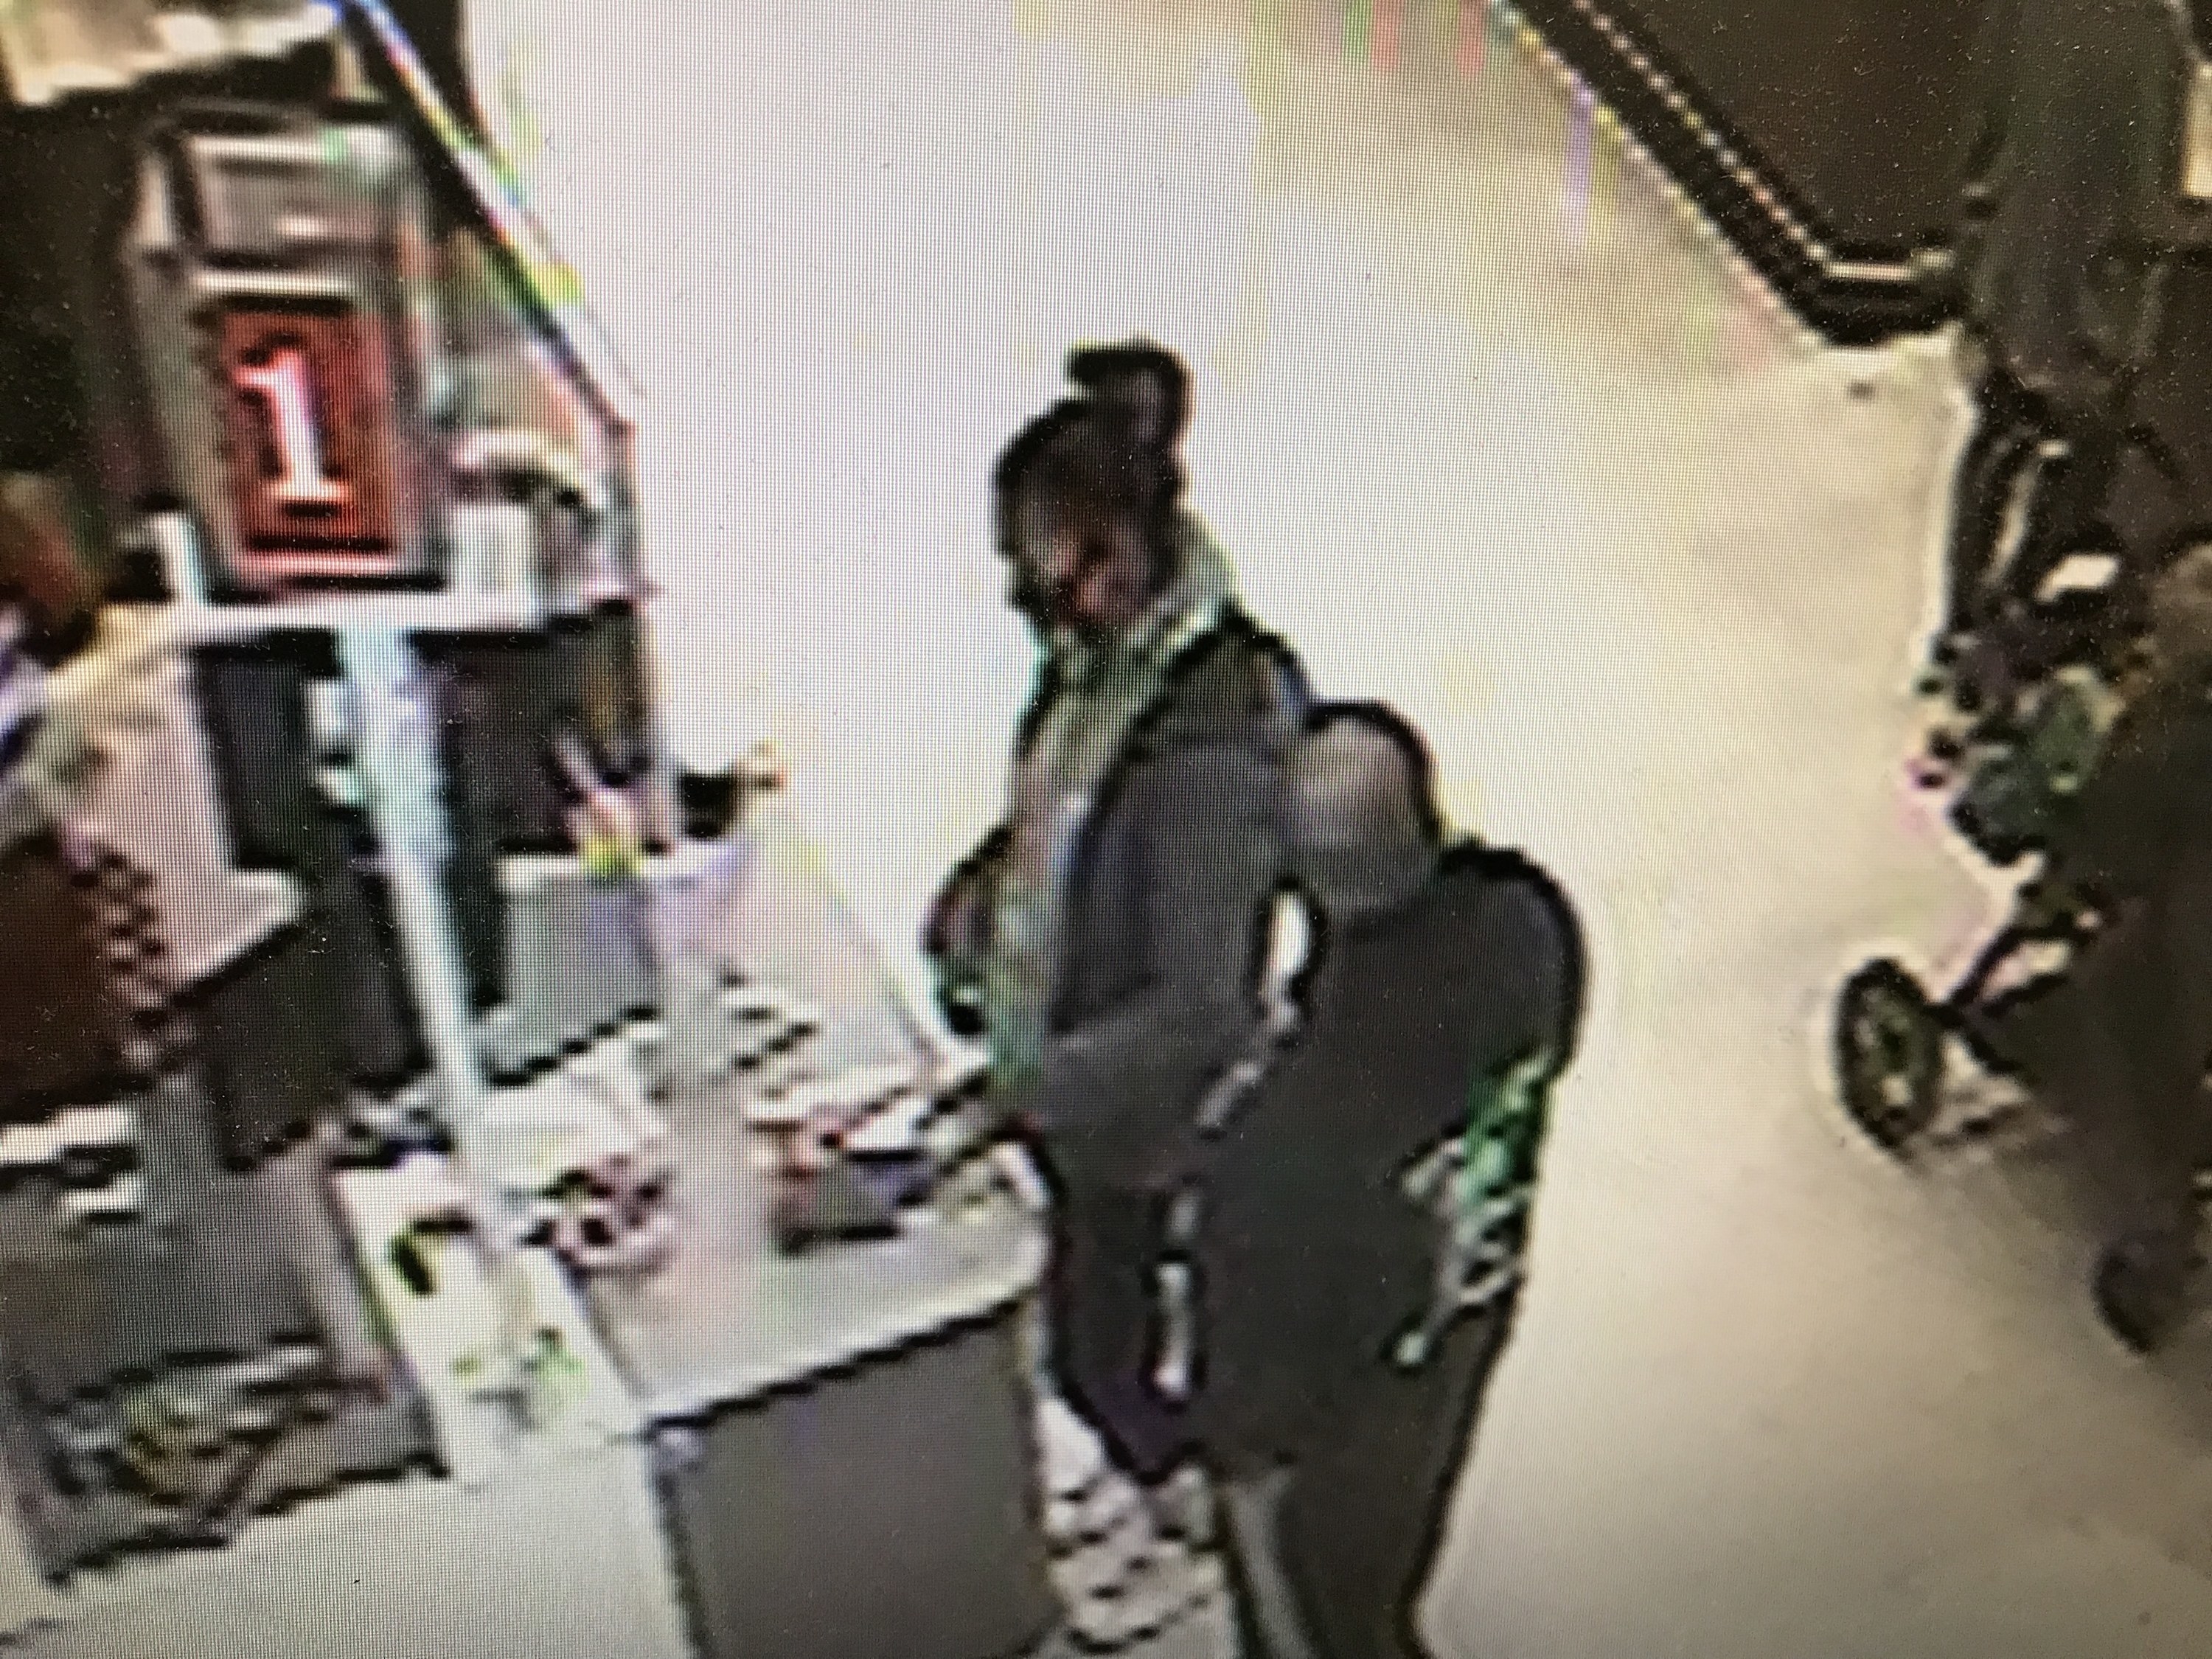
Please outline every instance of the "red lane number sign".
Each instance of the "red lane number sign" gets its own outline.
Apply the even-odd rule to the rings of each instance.
[[[391,396],[370,330],[360,315],[343,307],[233,307],[220,316],[220,363],[227,395],[228,471],[245,574],[256,578],[397,574],[402,556],[395,526],[391,465],[396,443]]]

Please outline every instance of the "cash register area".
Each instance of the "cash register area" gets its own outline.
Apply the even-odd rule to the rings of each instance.
[[[346,5],[368,97],[346,118],[302,112],[283,76],[331,9],[259,0],[161,12],[163,51],[224,60],[203,27],[259,20],[247,79],[209,69],[155,161],[83,119],[63,145],[102,189],[3,154],[94,342],[94,402],[127,348],[157,367],[101,464],[171,480],[117,544],[149,575],[137,611],[175,641],[156,703],[58,846],[0,860],[9,921],[87,1017],[0,1024],[14,1079],[0,1175],[0,1649],[48,1658],[594,1655],[714,1659],[1205,1659],[1233,1652],[1218,1565],[1164,1543],[1040,1377],[1041,1194],[1018,1158],[924,1158],[954,1144],[979,1060],[936,1026],[913,939],[934,882],[994,818],[1032,661],[988,531],[989,465],[1080,339],[1150,333],[1193,364],[1192,501],[1229,547],[1251,610],[1296,641],[1322,693],[1394,701],[1427,733],[1452,817],[1555,869],[1588,917],[1598,970],[1588,1046],[1561,1091],[1522,1322],[1492,1388],[1425,1619],[1439,1655],[1533,1659],[2199,1655],[2212,1640],[2203,1333],[2154,1370],[2102,1340],[2032,1147],[1962,1152],[1935,1192],[1867,1152],[1832,1109],[1820,1048],[1828,993],[1870,933],[1960,951],[1990,901],[1933,837],[1899,835],[1908,673],[1963,404],[1927,342],[1853,354],[1816,348],[1577,92],[1508,9],[1404,5],[1392,54],[1351,51],[1339,5],[920,0],[896,6],[492,0],[466,8],[465,58],[506,176],[456,133],[392,11]],[[277,432],[307,374],[340,376],[381,468],[336,527],[301,448],[240,483],[238,388]],[[28,120],[76,107],[58,64],[101,52],[28,25],[0,3],[0,48]],[[846,1156],[794,1212],[791,1170],[826,1123]]]

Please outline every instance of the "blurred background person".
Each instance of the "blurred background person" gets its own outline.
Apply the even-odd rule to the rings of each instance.
[[[2192,62],[2190,11],[2166,0],[1991,0],[1972,62],[1984,66],[1960,163],[1953,254],[1942,264],[1963,317],[1961,336],[1977,423],[1957,472],[1948,536],[1945,607],[1932,653],[1939,670],[1956,665],[1997,622],[2004,596],[2028,596],[2061,556],[2099,532],[2132,375],[2155,340],[2155,270],[2161,258],[2203,238],[2202,213],[2185,210],[2179,170]],[[2032,484],[2015,528],[2014,502],[2046,446],[2055,441],[2065,449]],[[2018,550],[2003,558],[2008,533]]]

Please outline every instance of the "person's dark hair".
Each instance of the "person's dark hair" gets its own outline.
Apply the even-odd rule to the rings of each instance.
[[[1446,826],[1437,800],[1433,759],[1425,741],[1410,720],[1380,701],[1326,701],[1313,704],[1303,724],[1303,734],[1310,739],[1344,726],[1364,728],[1384,738],[1398,753],[1405,768],[1406,781],[1422,836],[1431,846],[1441,846],[1446,836]]]
[[[1084,398],[1077,413],[1042,444],[1018,486],[1018,496],[1065,516],[1080,533],[1097,536],[1115,525],[1133,526],[1152,557],[1152,587],[1162,587],[1174,576],[1175,526],[1182,495],[1182,477],[1171,459],[1146,440],[1144,426],[1119,404]]]
[[[1024,485],[1041,457],[1057,442],[1060,434],[1084,417],[1088,410],[1082,398],[1064,398],[1024,424],[1000,452],[992,471],[992,489],[994,537],[1000,553],[1011,556],[1015,550],[1014,512]]]
[[[1068,380],[1094,398],[1127,410],[1142,441],[1164,454],[1174,453],[1188,429],[1191,406],[1191,383],[1188,368],[1177,356],[1151,340],[1138,337],[1115,344],[1079,348],[1069,353],[1065,367]]]

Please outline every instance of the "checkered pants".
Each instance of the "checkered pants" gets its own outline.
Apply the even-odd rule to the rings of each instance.
[[[94,945],[108,976],[109,988],[127,1024],[122,1038],[133,1068],[153,1076],[180,1067],[190,1052],[190,1028],[178,1004],[179,993],[155,898],[156,879],[95,830],[79,823],[65,827],[58,838],[76,884],[86,896],[93,921]]]

